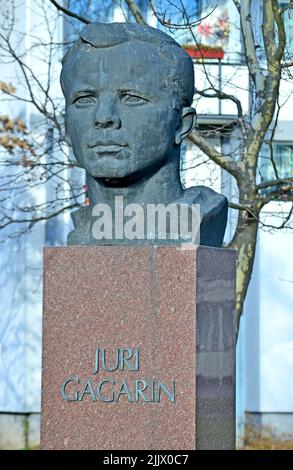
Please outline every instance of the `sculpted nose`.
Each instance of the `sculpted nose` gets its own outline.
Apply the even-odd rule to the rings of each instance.
[[[121,121],[118,112],[116,103],[114,97],[107,95],[100,96],[95,112],[94,121],[95,127],[100,128],[110,128],[119,129],[121,126]]]

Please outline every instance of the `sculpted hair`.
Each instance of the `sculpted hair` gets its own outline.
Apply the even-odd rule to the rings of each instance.
[[[190,106],[192,102],[194,90],[194,74],[192,60],[188,55],[173,38],[161,31],[146,25],[141,25],[129,23],[91,23],[84,28],[80,34],[78,39],[65,55],[62,61],[61,86],[64,93],[64,70],[69,62],[74,61],[82,50],[86,51],[89,47],[100,49],[108,48],[130,41],[139,41],[152,43],[157,49],[158,54],[167,65],[166,72],[167,85],[171,87],[183,106]]]

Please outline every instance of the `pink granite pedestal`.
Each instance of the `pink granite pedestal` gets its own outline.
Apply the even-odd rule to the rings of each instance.
[[[235,331],[235,251],[204,247],[182,250],[172,246],[148,247],[76,247],[46,248],[44,252],[44,303],[41,444],[41,449],[116,449],[179,450],[212,448],[219,449],[230,449],[234,447]],[[97,357],[101,359],[105,350],[105,363],[99,362],[99,367],[118,368],[113,371],[97,370]],[[116,365],[116,353],[119,361]]]

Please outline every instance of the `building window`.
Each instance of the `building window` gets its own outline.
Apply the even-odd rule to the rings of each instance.
[[[262,182],[273,180],[277,178],[277,177],[282,179],[285,178],[293,177],[293,144],[281,143],[273,143],[272,148],[272,153],[270,150],[270,146],[267,144],[263,144],[261,149],[260,160],[260,174]]]
[[[291,8],[284,12],[283,17],[286,35],[286,44],[285,57],[287,56],[291,56],[293,52],[293,5]],[[285,2],[280,2],[278,6],[282,9],[287,6],[288,6],[289,1]]]

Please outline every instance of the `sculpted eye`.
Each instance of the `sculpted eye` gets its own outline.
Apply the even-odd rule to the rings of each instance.
[[[136,95],[128,94],[126,94],[126,93],[122,95],[122,102],[128,105],[139,105],[147,103],[148,101],[147,99]]]
[[[78,97],[74,100],[74,104],[78,106],[84,106],[89,105],[95,103],[95,97],[90,95],[85,95],[87,96],[82,96]]]

